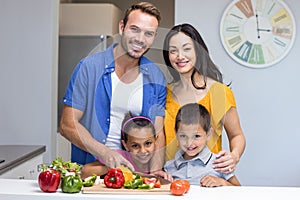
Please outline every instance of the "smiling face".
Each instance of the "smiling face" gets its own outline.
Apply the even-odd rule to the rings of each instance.
[[[128,20],[125,27],[122,20],[119,25],[119,30],[121,37],[121,45],[123,49],[129,57],[137,59],[141,57],[144,53],[145,54],[152,44],[155,38],[158,26],[158,22],[157,18],[149,14],[145,13],[140,10],[133,10],[128,17]]]
[[[184,74],[191,73],[192,72],[196,62],[196,53],[193,40],[182,32],[180,32],[171,37],[169,45],[169,59],[171,64],[179,73],[183,75]]]
[[[144,128],[134,128],[130,129],[130,130],[127,137],[127,141],[126,144],[124,140],[122,140],[123,145],[127,151],[131,152],[132,157],[136,162],[144,164],[150,163],[149,162],[153,155],[153,153],[155,149],[155,137],[151,128],[147,127],[142,127]]]
[[[207,134],[203,128],[198,124],[190,124],[188,125],[180,123],[178,129],[177,134],[177,138],[179,145],[180,149],[181,149],[185,152],[183,157],[187,160],[191,159],[197,156],[203,149],[206,145],[207,138]]]

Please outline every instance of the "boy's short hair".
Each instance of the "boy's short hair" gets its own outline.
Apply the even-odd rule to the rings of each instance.
[[[178,112],[176,116],[175,127],[175,131],[177,132],[179,128],[180,123],[185,125],[189,125],[200,124],[206,133],[207,132],[208,132],[211,126],[211,122],[210,115],[206,108],[200,104],[194,103],[190,103],[181,107]]]

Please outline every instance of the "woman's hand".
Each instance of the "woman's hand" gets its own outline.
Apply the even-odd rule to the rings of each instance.
[[[217,154],[217,159],[213,161],[215,170],[223,173],[228,174],[234,171],[235,171],[238,160],[238,159],[232,152],[224,151],[225,150],[221,151]]]

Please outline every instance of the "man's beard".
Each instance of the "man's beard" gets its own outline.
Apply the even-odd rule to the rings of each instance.
[[[126,53],[126,55],[130,57],[131,58],[135,59],[139,59],[142,56],[149,51],[149,48],[147,49],[141,54],[136,53],[132,52],[129,51],[128,48],[126,41],[122,35],[121,39],[121,43],[122,47]],[[147,46],[143,44],[141,45],[143,49],[147,48],[144,46]],[[129,43],[130,44],[134,43],[134,41],[130,40]]]

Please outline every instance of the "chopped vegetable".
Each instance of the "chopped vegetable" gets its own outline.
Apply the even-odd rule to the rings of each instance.
[[[129,181],[124,184],[124,187],[128,189],[136,189],[141,185],[143,184],[143,180],[140,178],[136,179],[132,179],[131,181]]]
[[[125,180],[125,182],[129,181],[133,179],[133,175],[132,171],[128,168],[124,166],[118,166],[117,168],[121,169],[122,172],[124,176]]]
[[[160,188],[161,186],[160,180],[154,177],[150,178],[146,177],[143,177],[143,181],[145,184],[149,184],[150,186],[150,188]]]
[[[160,188],[161,186],[160,181],[154,177],[152,178],[141,177],[139,174],[135,174],[133,177],[133,179],[124,183],[124,188],[131,189],[147,189]]]
[[[83,186],[85,187],[89,187],[93,186],[97,178],[97,176],[98,175],[94,174],[93,175],[88,177],[83,180]]]
[[[150,185],[148,184],[142,183],[144,184],[139,185],[138,188],[139,189],[150,189]]]

